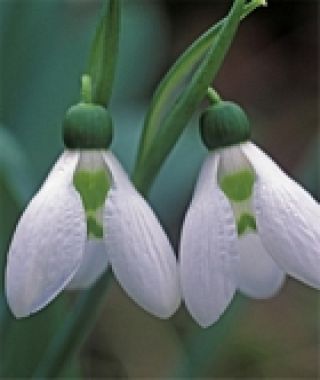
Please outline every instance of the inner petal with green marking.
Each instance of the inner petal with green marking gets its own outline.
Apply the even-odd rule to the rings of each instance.
[[[220,182],[220,186],[223,191],[230,200],[234,202],[239,202],[244,201],[250,198],[252,194],[253,186],[255,178],[253,173],[246,169],[230,174],[228,174],[222,177]]]
[[[79,163],[73,178],[73,182],[76,189],[79,193],[85,210],[87,223],[87,235],[89,239],[102,239],[104,234],[102,220],[104,204],[106,197],[111,185],[110,175],[104,162],[101,153],[97,151],[86,151],[81,153]]]
[[[255,174],[251,165],[238,146],[235,146],[224,149],[221,154],[218,170],[218,181],[221,189],[229,200],[232,207],[237,224],[237,228],[238,236],[241,236],[251,231],[256,231],[257,227],[252,202],[253,187],[255,180]]]

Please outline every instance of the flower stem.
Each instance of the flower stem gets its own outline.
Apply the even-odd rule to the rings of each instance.
[[[103,304],[105,293],[110,283],[111,277],[111,273],[105,273],[101,278],[91,289],[87,290],[80,296],[75,305],[69,313],[64,323],[53,339],[50,345],[45,352],[42,360],[33,376],[34,379],[43,379],[47,378],[58,377],[62,372],[70,361],[81,347],[82,344],[90,332],[99,315],[99,312]]]
[[[224,23],[212,46],[192,78],[189,84],[168,113],[165,118],[161,127],[157,133],[155,138],[149,146],[144,156],[144,160],[140,161],[140,165],[135,172],[134,181],[136,185],[142,194],[146,194],[150,188],[158,172],[174,146],[191,117],[202,100],[205,96],[209,85],[214,79],[231,45],[240,21],[244,4],[244,0],[235,0],[231,10]]]
[[[196,40],[177,60],[164,77],[158,86],[153,96],[145,118],[143,131],[139,146],[137,159],[133,178],[139,176],[140,165],[146,152],[151,144],[162,124],[164,114],[168,106],[169,100],[173,98],[177,88],[179,88],[188,77],[197,63],[199,64],[207,52],[226,21],[226,17],[213,26]],[[243,6],[241,17],[241,21],[258,7],[265,4],[265,0],[252,0]]]
[[[244,8],[244,12],[242,16],[242,19],[246,17],[253,11],[258,7],[265,6],[267,6],[267,1],[265,0],[253,0],[247,4],[246,5]]]
[[[92,101],[92,83],[91,78],[89,75],[85,74],[86,75],[83,75],[81,80],[82,82],[81,90],[81,94],[82,102],[87,103],[91,103]]]
[[[207,96],[212,104],[215,104],[220,102],[221,101],[221,97],[220,96],[217,92],[216,90],[211,87],[209,87],[207,91]]]

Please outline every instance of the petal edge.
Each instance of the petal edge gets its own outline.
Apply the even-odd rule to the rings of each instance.
[[[198,180],[192,202],[186,215],[183,227],[180,248],[180,272],[183,296],[187,307],[193,317],[202,327],[206,327],[217,321],[232,299],[236,289],[236,270],[239,259],[235,246],[237,237],[234,218],[231,206],[217,184],[217,171],[219,158],[218,154],[210,154],[204,163]]]
[[[18,318],[27,316],[45,307],[66,285],[71,279],[80,264],[86,236],[86,229],[85,218],[80,198],[72,184],[72,178],[78,159],[78,153],[64,152],[52,170],[44,184],[33,198],[24,212],[17,226],[9,251],[7,263],[5,285],[8,302],[12,311]]]
[[[264,246],[280,267],[290,275],[310,286],[320,289],[320,205],[297,183],[286,175],[274,161],[253,144],[243,145],[244,150],[256,171],[257,179],[255,186],[255,197],[254,201],[256,212],[258,231]]]

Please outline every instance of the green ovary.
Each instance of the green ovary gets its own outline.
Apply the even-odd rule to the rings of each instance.
[[[243,170],[236,173],[223,176],[220,182],[220,186],[222,190],[228,198],[232,201],[236,202],[240,202],[249,199],[252,193],[254,181],[255,180],[254,173],[248,170]]]
[[[238,236],[240,236],[244,234],[248,230],[256,231],[257,227],[256,226],[256,222],[255,217],[247,213],[243,213],[245,214],[242,214],[237,222],[237,226]]]
[[[79,170],[75,172],[73,180],[74,186],[79,193],[86,213],[87,225],[87,236],[102,239],[103,237],[103,230],[102,223],[98,219],[98,211],[104,205],[107,194],[110,187],[110,181],[107,172],[104,170],[91,171],[83,170]]]

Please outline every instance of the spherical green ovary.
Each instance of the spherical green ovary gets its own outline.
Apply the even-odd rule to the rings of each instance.
[[[203,142],[209,150],[234,145],[246,141],[250,138],[251,130],[249,121],[245,113],[240,106],[232,102],[226,101],[220,101],[213,105],[203,112],[200,119],[200,131]]]
[[[107,149],[110,145],[112,141],[112,120],[107,110],[103,107],[98,105],[87,103],[80,103],[72,107],[67,112],[63,124],[63,137],[65,146],[69,149]]]

